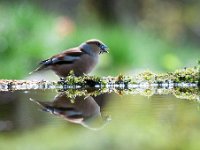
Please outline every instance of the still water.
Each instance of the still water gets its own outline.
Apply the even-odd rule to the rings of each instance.
[[[9,149],[85,149],[159,149],[163,148],[168,149],[200,149],[200,104],[197,100],[179,99],[173,95],[169,94],[161,95],[157,94],[150,96],[144,96],[137,94],[117,94],[113,92],[106,92],[97,96],[89,95],[81,95],[74,97],[68,97],[67,92],[54,90],[31,90],[27,91],[22,91],[0,92],[0,150]]]

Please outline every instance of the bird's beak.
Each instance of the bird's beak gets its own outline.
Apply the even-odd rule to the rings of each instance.
[[[109,53],[108,49],[109,51],[109,48],[105,45],[103,45],[100,47],[101,49],[100,53]]]

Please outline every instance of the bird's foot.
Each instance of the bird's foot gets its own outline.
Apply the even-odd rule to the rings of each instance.
[[[83,73],[83,77],[84,76],[88,77],[89,75],[85,73]]]
[[[64,77],[60,77],[60,81],[58,81],[58,83],[64,85],[65,82],[65,78]]]
[[[60,77],[60,81],[65,81],[65,78],[64,77]]]

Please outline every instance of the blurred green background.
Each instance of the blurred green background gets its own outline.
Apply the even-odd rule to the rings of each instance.
[[[0,0],[0,78],[16,79],[20,79],[25,77],[37,66],[38,62],[68,48],[77,46],[82,42],[91,38],[97,38],[101,40],[110,47],[110,51],[109,55],[103,55],[99,65],[94,74],[103,75],[116,75],[120,73],[129,74],[139,69],[149,69],[155,71],[172,71],[178,68],[187,67],[196,65],[199,58],[200,50],[200,21],[199,17],[200,11],[200,0],[133,0],[122,1],[118,0],[101,0],[97,1],[93,0],[87,0],[83,1],[79,0],[59,0],[61,1],[47,0],[40,1],[12,0],[8,1]]]

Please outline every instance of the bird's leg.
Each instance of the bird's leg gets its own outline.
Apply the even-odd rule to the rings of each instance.
[[[60,77],[60,80],[63,81],[66,79],[64,77]]]
[[[64,83],[66,79],[67,78],[61,77],[60,77],[60,81]]]
[[[83,77],[84,76],[88,77],[89,75],[85,73],[83,73]]]
[[[64,85],[65,82],[65,78],[64,77],[60,77],[60,81],[58,81],[58,83]]]

